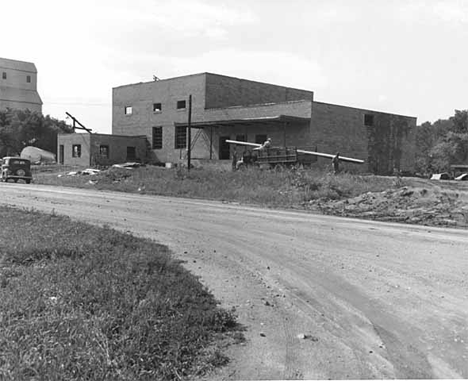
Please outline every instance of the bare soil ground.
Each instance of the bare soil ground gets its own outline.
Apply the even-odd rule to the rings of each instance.
[[[225,203],[35,185],[1,184],[0,203],[64,214],[96,224],[104,224],[167,244],[179,259],[206,284],[225,307],[236,311],[239,321],[246,327],[244,344],[225,347],[232,363],[205,379],[214,380],[281,379],[468,378],[468,239],[464,230],[406,225],[340,218],[293,211],[271,210]],[[448,184],[442,189],[435,185],[426,191],[443,201],[454,191],[453,204],[466,199],[466,194]],[[393,199],[418,201],[416,186],[406,189],[412,194],[394,193]],[[335,206],[335,211],[351,213],[352,200]],[[395,210],[395,215],[409,209],[402,203]],[[370,195],[355,203],[369,206]],[[374,197],[383,202],[390,199],[383,193]]]
[[[403,222],[405,223],[432,226],[460,227],[464,228],[468,227],[468,183],[456,181],[433,181],[425,179],[411,178],[406,178],[400,181],[405,187],[390,189],[380,192],[368,192],[353,198],[338,201],[328,200],[315,200],[305,207],[327,214],[385,221]]]

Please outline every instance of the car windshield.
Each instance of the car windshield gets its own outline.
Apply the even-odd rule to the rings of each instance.
[[[27,165],[28,163],[28,162],[24,160],[12,159],[10,161],[9,159],[9,164],[12,165]]]

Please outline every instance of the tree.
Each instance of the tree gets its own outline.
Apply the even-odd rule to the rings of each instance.
[[[418,127],[416,135],[416,170],[423,173],[449,171],[451,164],[468,164],[468,110],[455,110],[454,115],[447,120],[439,120],[432,124],[427,122]]]
[[[52,152],[56,154],[57,148],[57,137],[58,133],[72,133],[73,129],[64,122],[49,116],[45,116],[37,112],[8,109],[5,111],[0,111],[0,156],[14,155],[18,155],[25,146],[34,146]]]
[[[450,118],[450,120],[453,124],[452,128],[449,130],[455,133],[468,133],[468,110],[455,110],[455,115]]]
[[[432,152],[435,147],[452,127],[452,121],[440,119],[433,123],[426,122],[416,128],[416,172],[425,173],[431,172],[436,169],[439,165],[434,162],[440,162],[440,160],[436,160],[434,155],[439,155],[439,149],[436,153]]]

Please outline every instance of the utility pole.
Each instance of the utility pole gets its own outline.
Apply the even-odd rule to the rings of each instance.
[[[191,126],[192,106],[192,95],[189,95],[189,99],[188,126],[188,146],[187,159],[187,163],[188,171],[190,171],[191,163]]]

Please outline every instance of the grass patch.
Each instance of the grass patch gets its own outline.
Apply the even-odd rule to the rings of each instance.
[[[216,345],[217,340],[233,333],[239,335],[234,316],[230,312],[220,309],[213,297],[199,281],[172,258],[167,247],[107,228],[100,228],[72,221],[66,217],[0,207],[0,305],[0,379],[29,380],[166,380],[186,378],[206,371],[228,361]]]
[[[369,191],[381,191],[395,186],[394,179],[383,177],[355,175],[344,173],[335,176],[318,169],[309,169],[278,172],[253,168],[235,172],[213,168],[192,169],[189,173],[186,169],[166,169],[157,167],[148,166],[132,170],[122,169],[111,169],[96,176],[63,176],[59,178],[56,174],[38,173],[35,177],[35,183],[90,188],[161,195],[229,201],[256,204],[271,207],[300,207],[312,200],[323,199],[339,199],[356,196]]]

